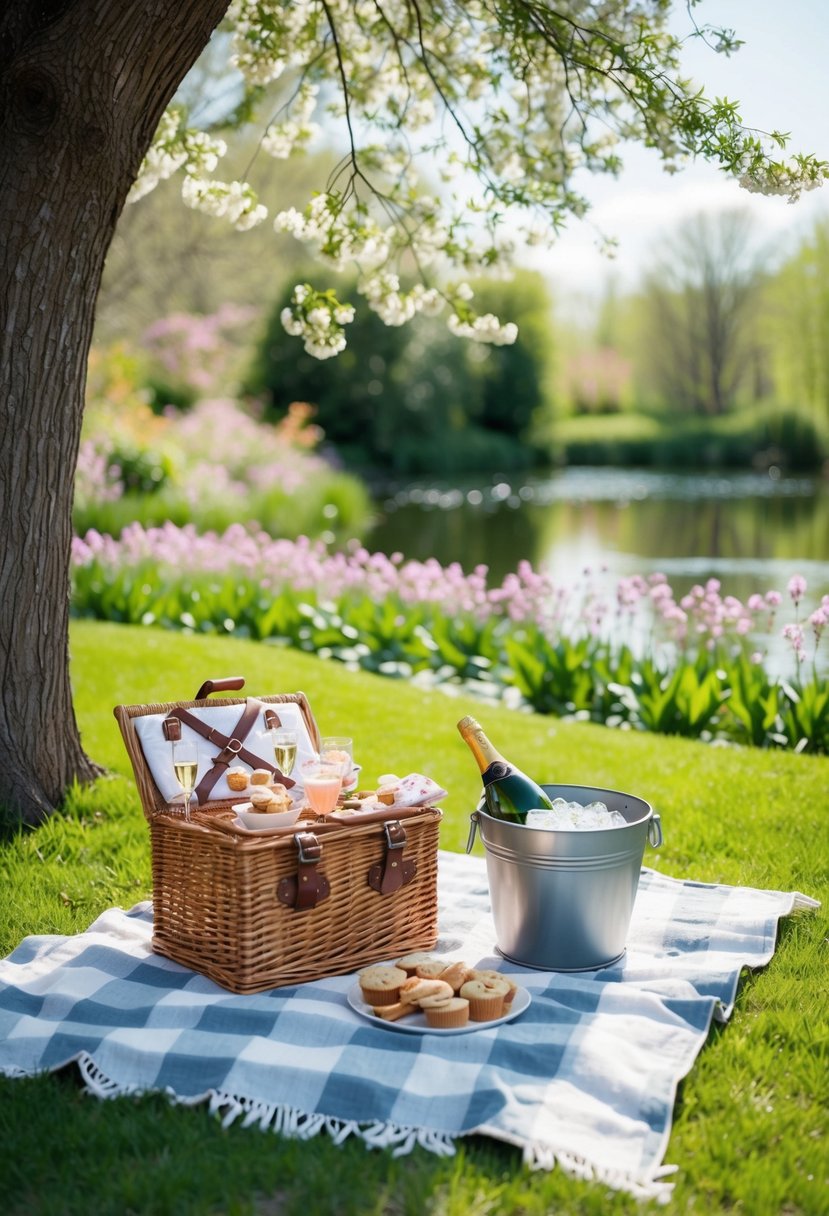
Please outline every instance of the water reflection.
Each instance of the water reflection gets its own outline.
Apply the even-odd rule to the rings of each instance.
[[[810,605],[829,592],[829,486],[817,479],[749,474],[726,476],[578,468],[516,483],[504,478],[475,483],[423,483],[390,489],[380,500],[381,517],[367,540],[368,547],[421,560],[434,556],[444,564],[457,560],[466,570],[485,563],[497,582],[523,558],[568,584],[589,568],[610,577],[663,570],[680,594],[694,582],[718,576],[729,593],[742,597],[774,587],[783,590],[790,575],[798,571],[808,579]]]

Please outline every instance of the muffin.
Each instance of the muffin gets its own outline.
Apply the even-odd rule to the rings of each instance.
[[[231,790],[239,792],[243,791],[248,788],[249,780],[249,776],[247,770],[240,766],[228,769],[226,776],[227,784]]]
[[[505,998],[511,989],[509,983],[499,977],[485,977],[466,981],[460,989],[460,997],[468,1000],[470,1006],[469,1015],[472,1021],[487,1021],[497,1019],[504,1015],[505,1007]]]
[[[446,970],[446,962],[439,960],[430,960],[418,964],[414,971],[415,976],[426,979],[435,979],[442,978],[442,972]]]
[[[490,978],[500,981],[508,985],[508,991],[504,997],[504,1003],[506,1009],[511,1005],[517,991],[517,985],[501,973],[493,969],[475,969],[468,972],[467,979]]]
[[[368,1005],[375,1006],[383,1006],[399,1003],[401,986],[407,978],[406,972],[395,966],[386,966],[376,965],[365,969],[358,977],[363,998]]]
[[[395,965],[405,971],[408,976],[415,974],[419,966],[431,963],[435,961],[435,956],[427,953],[411,953],[397,960]]]
[[[379,802],[385,805],[389,806],[393,805],[397,797],[398,787],[395,785],[380,785],[376,792],[376,796]]]
[[[463,998],[453,997],[447,1001],[433,1005],[425,1003],[421,1006],[428,1026],[433,1029],[456,1029],[467,1025],[470,1017],[470,1002]]]
[[[262,768],[253,770],[250,776],[250,782],[254,785],[268,785],[272,782],[273,775],[272,771]]]

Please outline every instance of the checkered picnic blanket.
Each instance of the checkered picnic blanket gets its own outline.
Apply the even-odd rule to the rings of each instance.
[[[406,1153],[416,1145],[449,1155],[458,1136],[481,1132],[519,1147],[531,1167],[563,1169],[645,1197],[667,1200],[671,1190],[664,1161],[676,1089],[705,1041],[712,1018],[728,1019],[742,968],[765,965],[773,956],[778,918],[818,904],[804,895],[679,881],[643,869],[625,957],[611,968],[576,975],[535,971],[508,964],[496,954],[484,860],[442,852],[439,869],[440,937],[435,953],[503,970],[531,993],[531,1005],[513,1021],[456,1036],[401,1033],[363,1018],[345,1000],[354,975],[246,996],[231,995],[204,977],[151,952],[152,905],[108,910],[79,936],[28,937],[0,967],[0,1073],[21,1077],[76,1062],[89,1090],[102,1097],[157,1090],[182,1103],[205,1102],[229,1124],[235,1120],[307,1139],[324,1129],[338,1140],[356,1134],[368,1144]]]

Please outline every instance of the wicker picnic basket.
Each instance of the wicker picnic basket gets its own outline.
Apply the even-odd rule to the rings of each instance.
[[[114,711],[131,761],[144,813],[150,825],[153,884],[153,950],[197,971],[234,993],[251,993],[350,972],[359,967],[434,946],[437,938],[437,849],[441,810],[432,806],[360,813],[344,821],[302,822],[279,832],[252,833],[239,826],[229,798],[203,802],[187,822],[180,810],[164,798],[153,776],[136,726],[142,718],[217,707],[247,706],[246,698],[209,698],[210,692],[242,688],[242,677],[205,682],[193,701],[115,707]],[[319,731],[304,693],[258,697],[255,701],[276,711],[291,704],[298,709],[313,746],[319,746]]]

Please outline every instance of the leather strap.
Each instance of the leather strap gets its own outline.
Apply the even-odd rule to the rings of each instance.
[[[281,879],[277,885],[277,897],[279,901],[299,911],[311,909],[330,895],[330,886],[326,877],[317,868],[322,856],[322,849],[316,836],[310,832],[297,832],[294,837],[298,853],[297,873]]]
[[[261,707],[260,703],[248,697],[245,707],[230,736],[213,727],[180,705],[170,710],[167,721],[171,718],[178,719],[211,743],[218,745],[221,749],[213,759],[213,766],[202,778],[195,791],[197,802],[201,804],[206,801],[212,789],[234,760],[242,760],[253,768],[266,768],[274,772],[274,779],[289,789],[295,785],[294,781],[280,773],[273,762],[265,761],[244,746],[244,742],[258,717]]]
[[[383,862],[370,866],[368,874],[368,884],[383,895],[394,893],[413,879],[416,873],[416,862],[403,856],[407,838],[405,830],[399,820],[385,822],[386,850]]]

